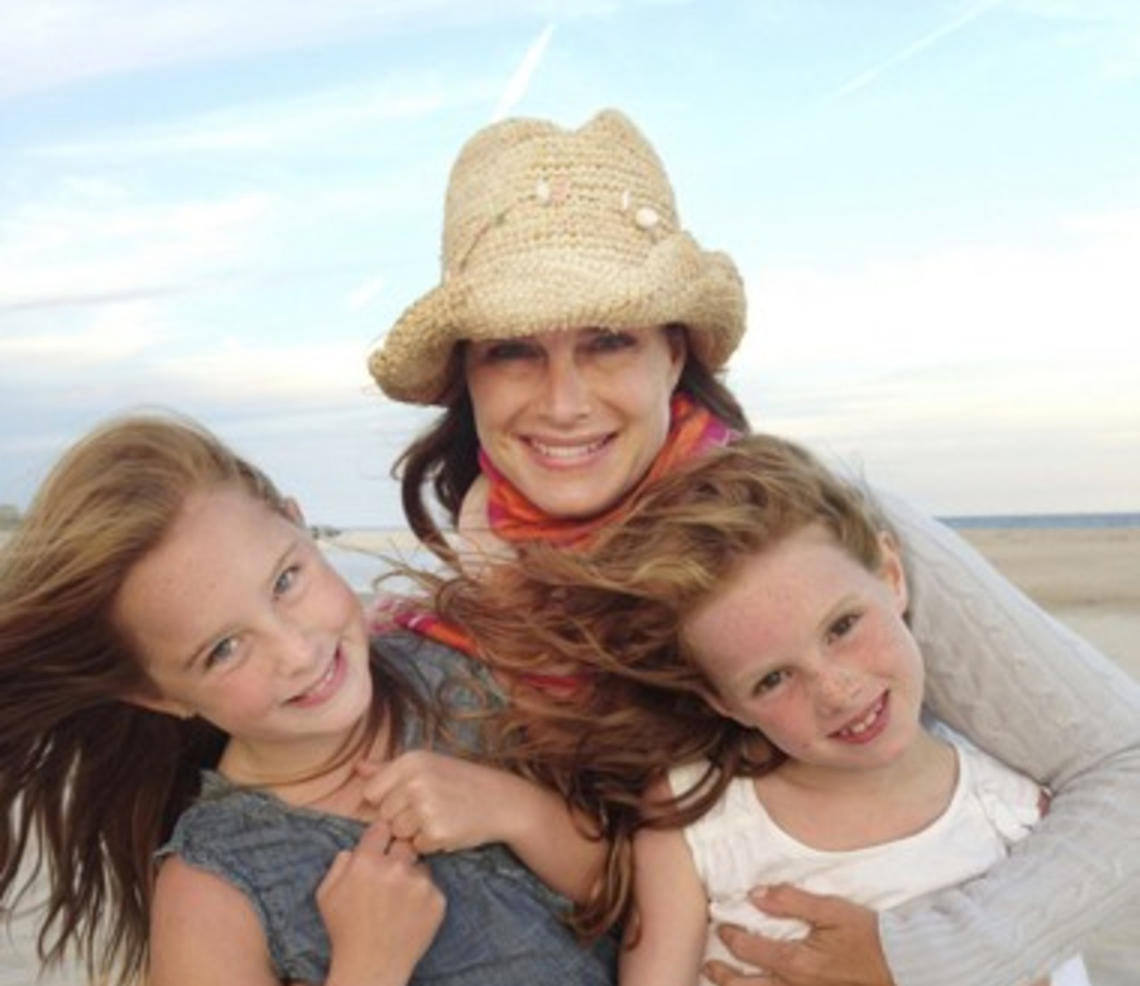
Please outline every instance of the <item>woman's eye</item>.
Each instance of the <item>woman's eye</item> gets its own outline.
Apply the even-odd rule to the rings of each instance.
[[[630,333],[622,332],[601,331],[592,336],[589,344],[592,351],[601,353],[618,352],[635,347],[638,339]]]
[[[204,664],[207,670],[232,658],[237,649],[237,637],[227,637],[217,642],[210,650],[206,656]]]
[[[489,344],[481,351],[481,360],[489,363],[506,362],[535,358],[538,348],[524,340],[505,340]]]

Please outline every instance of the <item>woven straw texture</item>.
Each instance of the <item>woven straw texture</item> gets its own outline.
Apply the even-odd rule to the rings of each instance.
[[[623,114],[607,109],[573,132],[543,120],[512,119],[485,128],[468,140],[452,168],[445,205],[441,282],[404,312],[368,362],[373,376],[388,397],[412,403],[436,403],[444,397],[452,349],[457,341],[513,337],[589,326],[628,329],[678,322],[686,325],[693,353],[712,370],[723,366],[744,332],[745,304],[741,281],[733,262],[724,254],[705,251],[680,227],[670,183],[653,148]]]

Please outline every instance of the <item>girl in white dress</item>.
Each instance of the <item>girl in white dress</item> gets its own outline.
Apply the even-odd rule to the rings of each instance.
[[[531,617],[533,646],[550,659],[586,666],[589,682],[574,698],[575,713],[590,724],[566,746],[571,704],[547,701],[548,729],[531,728],[535,761],[557,776],[560,742],[574,796],[590,802],[619,847],[632,841],[632,868],[612,865],[604,892],[616,912],[632,904],[621,968],[622,986],[692,986],[712,961],[740,964],[723,946],[715,928],[725,922],[780,939],[804,938],[810,929],[801,921],[769,917],[751,905],[750,890],[785,883],[885,909],[978,876],[1005,857],[1048,811],[1048,792],[922,715],[924,662],[907,622],[908,590],[901,545],[860,490],[839,480],[799,447],[772,437],[754,435],[714,452],[650,489],[629,515],[580,553],[528,550],[519,569],[493,580],[499,597]],[[1088,984],[1081,961],[1075,957],[1052,971],[1051,986]]]

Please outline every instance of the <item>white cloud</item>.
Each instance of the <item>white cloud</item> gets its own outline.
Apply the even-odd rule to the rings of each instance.
[[[0,335],[0,373],[24,378],[41,371],[60,372],[89,369],[96,366],[133,359],[166,337],[161,317],[153,304],[144,301],[110,306],[96,312],[87,326],[77,331],[39,331],[27,333],[7,333]]]
[[[320,3],[297,3],[290,0],[162,0],[7,0],[4,7],[4,29],[0,33],[0,97],[88,79],[170,65],[216,60],[364,38],[390,32],[421,32],[516,18],[548,16],[556,8],[560,17],[589,16],[608,13],[620,5],[612,0],[570,0],[554,5],[548,0],[496,0],[472,4],[466,0],[384,0],[377,2],[330,0]]]
[[[302,404],[314,401],[336,404],[357,402],[371,387],[365,364],[363,348],[357,340],[296,345],[253,344],[247,340],[230,337],[213,346],[180,357],[155,362],[150,369],[187,402],[205,400],[215,405],[256,403],[281,400]]]
[[[883,257],[847,269],[771,268],[749,278],[752,327],[735,361],[744,369],[778,368],[784,372],[928,367],[971,360],[1054,360],[1119,359],[1140,366],[1140,298],[1135,289],[1135,257],[1140,255],[1140,222],[1133,211],[1073,216],[1047,243],[965,245],[916,257]]]
[[[298,98],[280,99],[272,103],[246,103],[221,111],[205,113],[157,126],[133,128],[128,132],[77,141],[57,142],[29,147],[23,152],[34,158],[77,159],[135,158],[171,155],[279,151],[300,147],[317,147],[334,138],[357,138],[375,125],[427,116],[449,106],[466,105],[483,94],[479,85],[449,90],[435,74],[427,71],[423,75],[346,88],[332,88]]]
[[[148,205],[136,203],[87,206],[83,203],[29,203],[9,215],[0,225],[6,234],[0,250],[0,310],[50,305],[68,301],[182,290],[196,281],[221,275],[250,258],[265,234],[275,205],[270,197],[260,193],[248,193],[213,201],[186,201],[170,204]]]

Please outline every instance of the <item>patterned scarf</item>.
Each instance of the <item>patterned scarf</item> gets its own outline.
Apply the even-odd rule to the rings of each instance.
[[[583,547],[596,532],[618,521],[647,486],[689,459],[706,451],[727,444],[736,434],[730,426],[685,394],[676,393],[670,401],[671,423],[665,442],[645,475],[618,503],[602,514],[587,519],[551,517],[534,505],[497,470],[483,451],[479,452],[479,466],[489,483],[487,515],[490,528],[498,538],[511,543],[539,540],[570,548]],[[478,647],[463,630],[446,623],[433,613],[404,609],[390,615],[397,625],[479,658]],[[529,684],[542,689],[572,691],[582,683],[579,676],[535,673],[519,676]]]

